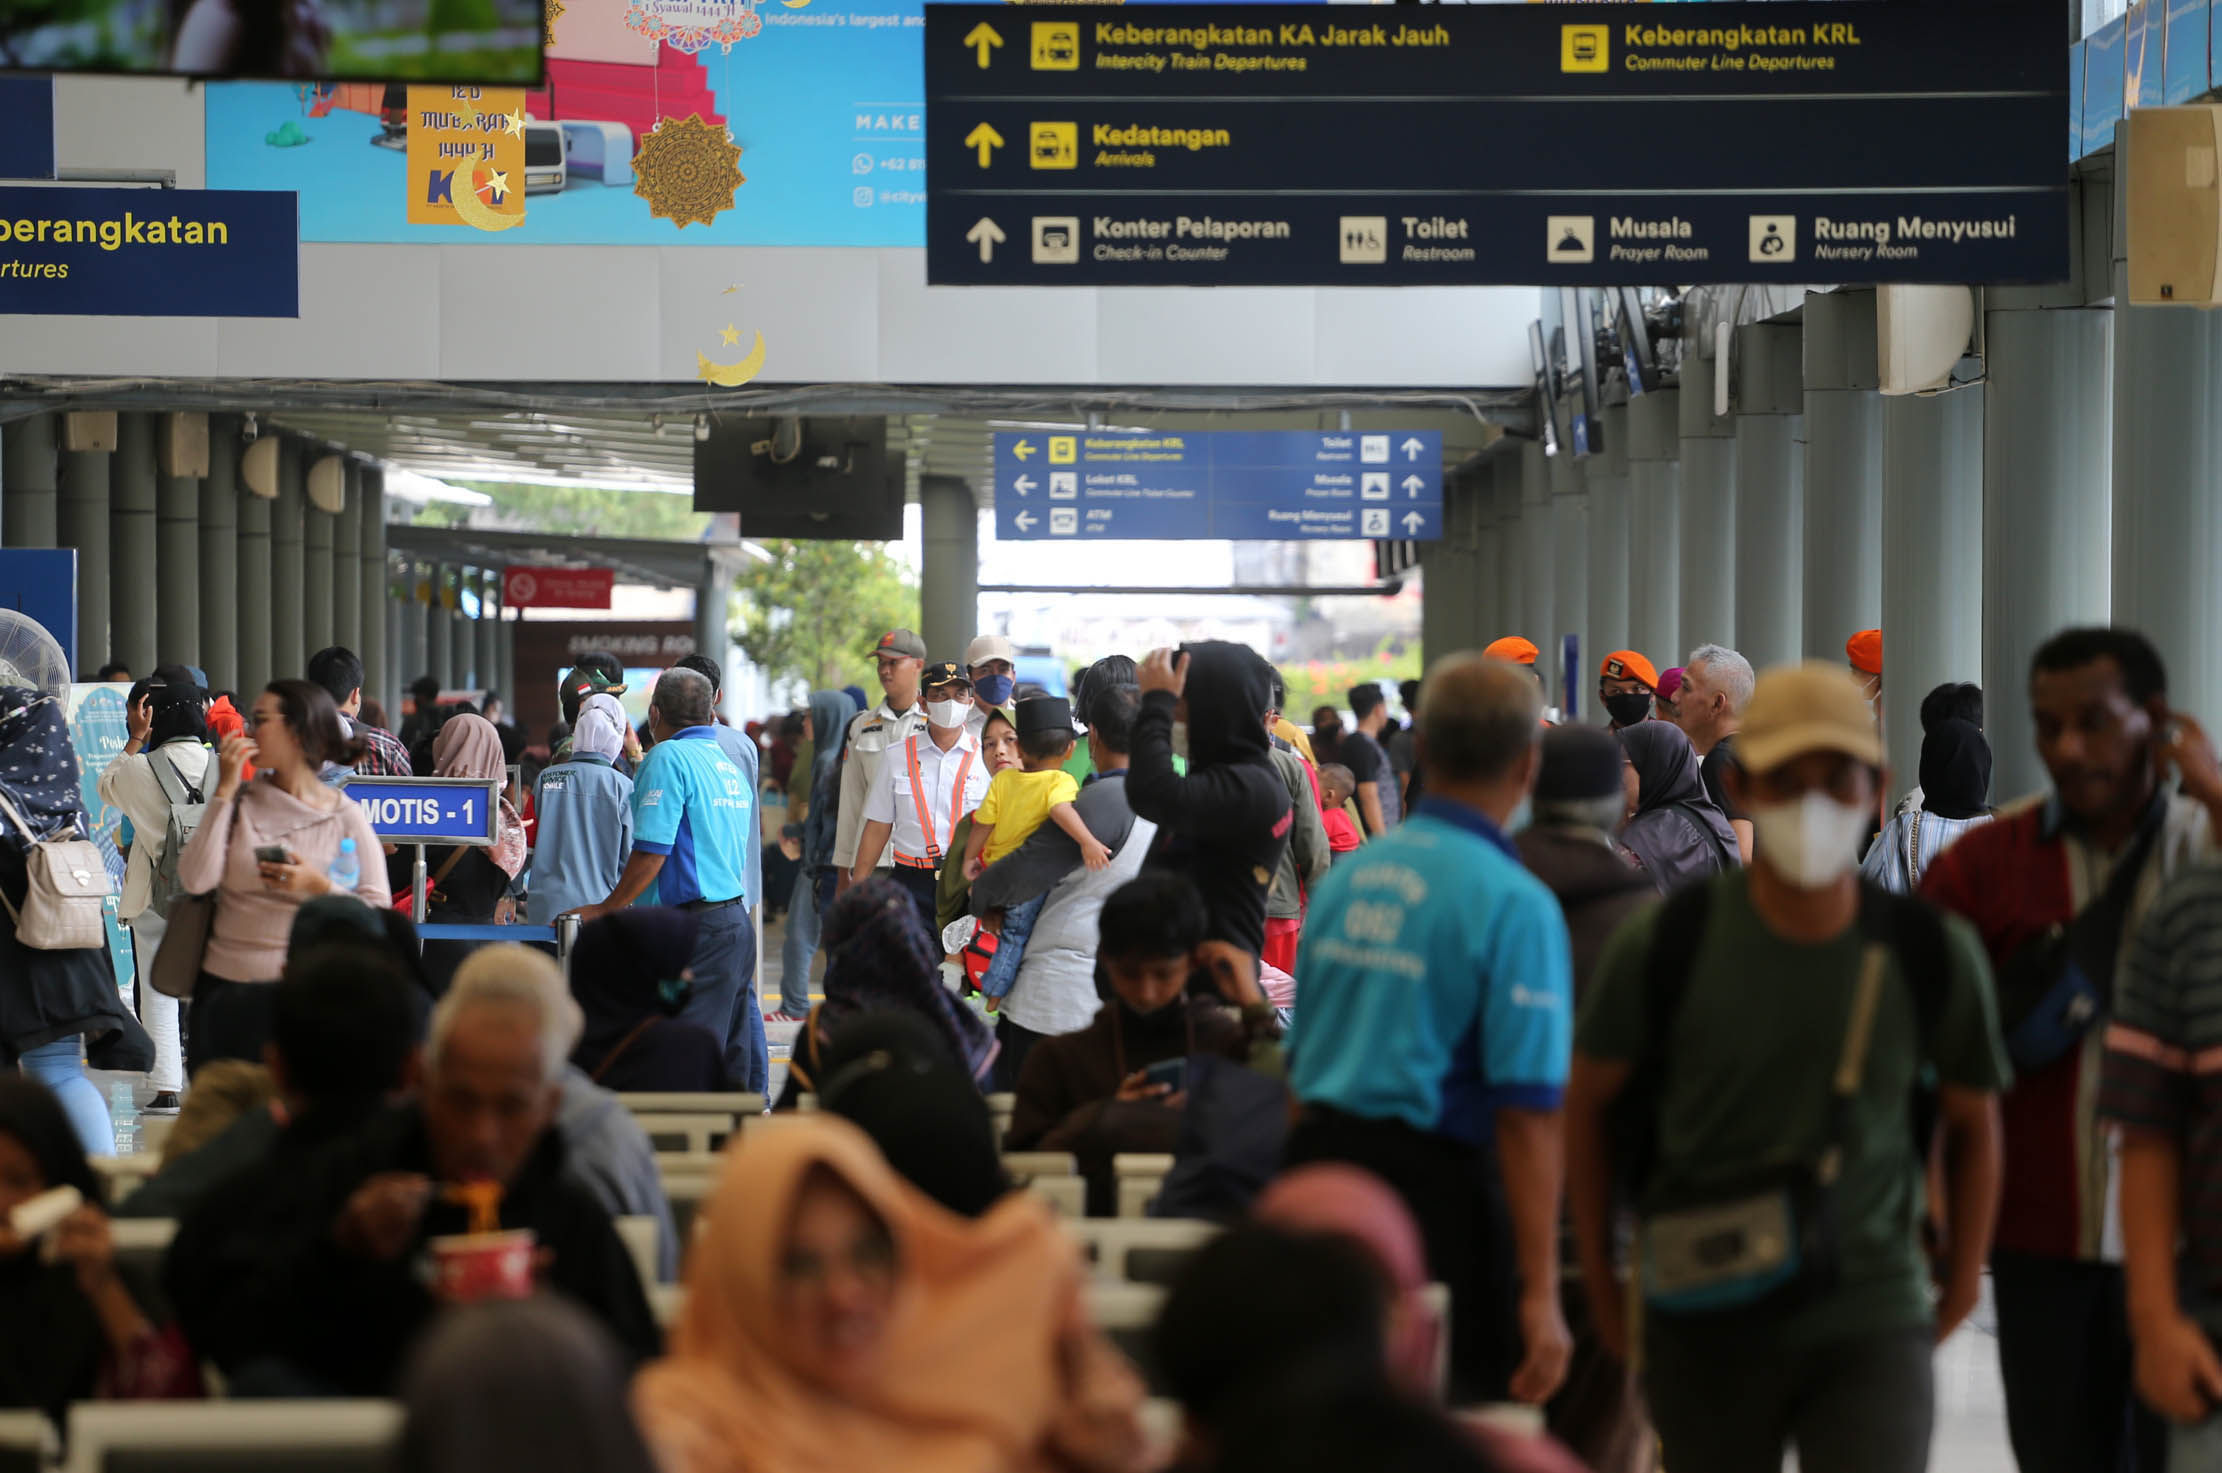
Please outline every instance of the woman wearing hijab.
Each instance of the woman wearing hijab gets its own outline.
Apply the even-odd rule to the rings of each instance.
[[[530,878],[530,912],[536,923],[546,924],[555,917],[606,898],[616,887],[633,844],[632,779],[616,769],[628,724],[617,698],[598,692],[582,700],[568,760],[545,769],[534,784],[534,804],[537,826]]]
[[[1994,815],[1988,803],[1993,758],[1982,730],[1963,719],[1947,719],[1936,724],[1924,736],[1920,764],[1923,800],[1920,808],[1895,814],[1882,829],[1866,856],[1862,869],[1869,879],[1896,894],[1914,894],[1933,860],[1971,830],[1990,821]]]
[[[56,950],[29,948],[18,943],[11,907],[20,908],[28,889],[28,854],[32,845],[18,821],[40,840],[90,832],[81,797],[81,775],[59,700],[24,687],[0,687],[0,797],[14,816],[0,810],[0,922],[0,1071],[15,1067],[43,1082],[60,1101],[86,1153],[113,1155],[113,1125],[100,1090],[84,1076],[84,1056],[89,1052],[94,1068],[129,1071],[149,1070],[156,1056],[151,1039],[121,1003],[107,948]]]
[[[697,913],[662,907],[631,907],[583,925],[571,952],[570,985],[584,1015],[583,1031],[570,1061],[602,1088],[620,1092],[720,1092],[739,1088],[725,1073],[722,1040],[704,1028],[676,1016],[694,987],[689,966],[700,924]]]
[[[493,846],[427,847],[428,895],[420,923],[494,925],[497,908],[523,864],[526,851],[522,820],[506,797],[500,798],[497,836]],[[506,762],[499,732],[481,716],[465,713],[450,717],[432,740],[433,776],[506,783]],[[424,962],[437,990],[442,992],[465,957],[481,943],[452,940],[426,940]],[[413,881],[414,851],[404,845],[388,858],[388,873],[395,893],[405,893]]]
[[[180,1334],[157,1324],[156,1294],[118,1269],[100,1183],[59,1101],[37,1080],[0,1076],[0,1407],[44,1411],[60,1425],[68,1403],[92,1399],[174,1398],[200,1395],[198,1372]],[[73,1187],[82,1203],[36,1239],[19,1238],[8,1221],[15,1208],[48,1190]]]
[[[1741,863],[1736,838],[1725,816],[1709,797],[1703,785],[1699,760],[1686,734],[1669,722],[1645,721],[1615,732],[1628,760],[1627,779],[1632,785],[1633,812],[1618,838],[1662,895]]]
[[[825,926],[825,1001],[813,1007],[795,1044],[787,1084],[777,1108],[791,1109],[801,1093],[818,1091],[829,1046],[849,1021],[878,1010],[897,1009],[917,1014],[929,1025],[976,1088],[987,1078],[996,1050],[993,1033],[943,986],[940,975],[941,950],[937,940],[927,934],[907,891],[882,876],[850,888],[837,900]]]
[[[1139,1420],[1143,1388],[1129,1366],[1088,1326],[1078,1257],[1041,1203],[1014,1193],[976,1221],[943,1210],[895,1173],[855,1125],[818,1113],[776,1122],[732,1146],[688,1264],[688,1293],[667,1358],[648,1367],[635,1383],[634,1402],[643,1429],[664,1473],[824,1473],[892,1469],[913,1473],[1130,1473],[1147,1461]]]
[[[869,1135],[893,1169],[945,1209],[969,1218],[981,1217],[1012,1188],[1002,1166],[993,1121],[985,1100],[931,1027],[915,1013],[885,1009],[852,1020],[823,1052],[819,1109],[854,1122]]]
[[[802,869],[790,904],[782,948],[779,1010],[767,1015],[766,1022],[792,1023],[806,1020],[811,1005],[810,970],[820,944],[822,922],[831,905],[834,880],[830,857],[837,822],[843,735],[857,710],[844,691],[816,691],[811,694],[806,717],[810,758],[807,772],[798,764],[790,790],[789,818],[783,838],[793,844]]]
[[[1380,1274],[1389,1297],[1382,1338],[1382,1367],[1394,1392],[1413,1403],[1432,1404],[1440,1400],[1438,1353],[1445,1330],[1427,1295],[1429,1277],[1422,1234],[1402,1199],[1378,1177],[1355,1165],[1320,1163],[1297,1168],[1274,1181],[1253,1205],[1253,1221],[1282,1233],[1337,1238],[1360,1248]],[[1593,1467],[1600,1473],[1632,1473],[1650,1466],[1652,1439],[1625,1366],[1600,1355],[1594,1373],[1609,1380],[1610,1402],[1586,1408],[1593,1416],[1589,1426],[1605,1435],[1578,1442],[1559,1422],[1566,1391],[1550,1405],[1552,1433],[1569,1441],[1579,1459],[1548,1438],[1521,1437],[1477,1424],[1465,1425],[1466,1434],[1490,1455],[1486,1465],[1501,1472],[1576,1473]],[[1608,1412],[1601,1422],[1593,1414]]]
[[[545,1293],[526,1300],[484,1303],[449,1311],[412,1355],[400,1392],[406,1414],[393,1467],[423,1473],[655,1473],[654,1465],[627,1403],[627,1366],[607,1331],[569,1299]]]

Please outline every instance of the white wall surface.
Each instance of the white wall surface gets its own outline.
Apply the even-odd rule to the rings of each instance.
[[[0,373],[419,379],[692,381],[698,350],[716,352],[726,320],[767,340],[766,383],[1508,387],[1528,381],[1526,325],[1541,310],[1536,288],[1300,289],[926,288],[923,249],[369,245],[302,245],[298,319],[19,317],[0,319]],[[56,83],[57,149],[62,168],[172,168],[181,188],[204,181],[203,99],[181,82],[63,77]],[[719,291],[738,282],[746,293],[719,303]]]

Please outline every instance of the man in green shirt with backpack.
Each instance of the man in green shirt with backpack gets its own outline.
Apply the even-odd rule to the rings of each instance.
[[[1755,864],[1683,890],[1626,923],[1610,943],[1578,1022],[1567,1106],[1571,1197],[1583,1274],[1602,1337],[1619,1354],[1641,1345],[1646,1388],[1668,1466],[1718,1473],[1778,1473],[1791,1443],[1806,1473],[1918,1473],[1926,1467],[1933,1411],[1932,1349],[1974,1306],[1996,1209],[2000,1149],[1995,1096],[2008,1079],[1987,963],[1972,930],[1921,905],[1860,884],[1855,854],[1880,792],[1882,749],[1862,693],[1839,669],[1807,664],[1763,676],[1746,713],[1730,789],[1756,826]],[[1938,1263],[1923,1261],[1924,1171],[1932,1141],[1943,1152],[1948,1232]],[[1639,1226],[1623,1288],[1613,1253],[1619,1207],[1631,1208]]]

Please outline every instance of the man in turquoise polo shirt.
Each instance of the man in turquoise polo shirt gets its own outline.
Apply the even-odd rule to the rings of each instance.
[[[642,763],[633,791],[634,846],[617,886],[607,899],[576,912],[589,921],[639,901],[700,912],[700,927],[691,966],[694,987],[679,1015],[724,1040],[727,1073],[736,1086],[761,1094],[768,1080],[768,1049],[754,991],[755,939],[747,908],[747,848],[756,841],[754,796],[745,773],[720,749],[714,724],[711,683],[696,671],[675,667],[658,678],[648,717],[655,743]]]
[[[1373,1170],[1406,1199],[1423,1231],[1432,1276],[1451,1287],[1453,1400],[1544,1402],[1564,1378],[1570,1343],[1559,1305],[1556,1238],[1560,1201],[1560,1098],[1570,1061],[1572,994],[1569,939],[1554,894],[1524,868],[1506,832],[1514,814],[1525,808],[1539,762],[1540,688],[1522,666],[1465,653],[1440,660],[1426,678],[1415,745],[1429,791],[1410,819],[1337,862],[1315,894],[1299,960],[1298,1009],[1287,1047],[1291,1082],[1303,1107],[1286,1152],[1291,1163],[1338,1159]]]

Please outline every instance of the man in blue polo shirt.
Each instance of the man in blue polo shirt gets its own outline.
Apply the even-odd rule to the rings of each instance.
[[[1452,1401],[1546,1401],[1564,1378],[1570,1345],[1558,1297],[1557,1236],[1561,1196],[1560,1100],[1570,1062],[1572,992],[1568,935],[1554,894],[1522,867],[1506,826],[1526,805],[1539,762],[1540,692],[1528,672],[1507,662],[1464,653],[1439,661],[1425,680],[1415,745],[1429,791],[1410,819],[1339,862],[1315,894],[1299,961],[1297,1018],[1287,1044],[1291,1083],[1303,1107],[1288,1144],[1288,1161],[1344,1160],[1370,1169],[1400,1193],[1422,1226],[1432,1275],[1452,1290]]]
[[[727,1073],[738,1087],[763,1093],[768,1079],[768,1050],[753,987],[755,940],[747,909],[747,847],[756,841],[754,797],[745,774],[720,748],[713,723],[711,682],[693,670],[671,669],[658,678],[648,717],[655,743],[642,763],[633,790],[634,838],[632,853],[611,896],[576,913],[588,921],[640,901],[700,912],[700,927],[691,965],[693,989],[680,1014],[724,1040]]]

